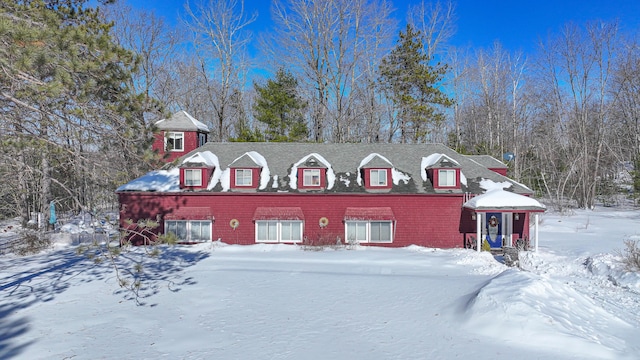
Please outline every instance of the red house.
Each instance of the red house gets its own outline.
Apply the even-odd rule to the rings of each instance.
[[[530,189],[504,176],[500,162],[492,158],[461,155],[441,144],[326,144],[304,143],[208,143],[189,146],[185,140],[184,155],[165,169],[151,172],[120,187],[116,190],[120,204],[120,220],[123,228],[130,220],[159,219],[158,233],[174,232],[183,242],[221,241],[232,244],[278,243],[345,244],[352,243],[396,247],[412,245],[446,248],[477,246],[481,237],[486,239],[493,248],[515,244],[516,240],[529,238],[529,216],[545,210],[544,206],[528,196],[533,193]],[[197,135],[201,129],[196,125],[192,130],[182,130],[184,139]]]
[[[181,111],[174,114],[171,118],[158,121],[154,124],[159,130],[152,145],[152,149],[165,156],[165,161],[172,161],[179,157],[183,156],[192,150],[206,143],[209,130],[207,126],[194,118],[185,111]]]

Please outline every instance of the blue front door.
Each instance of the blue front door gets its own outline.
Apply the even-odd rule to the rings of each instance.
[[[502,248],[502,213],[486,213],[485,225],[486,231],[486,238],[491,248]]]

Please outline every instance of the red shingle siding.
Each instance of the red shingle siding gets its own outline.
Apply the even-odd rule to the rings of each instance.
[[[215,220],[213,227],[213,239],[235,244],[254,244],[255,234],[254,215],[257,207],[300,207],[304,215],[304,236],[309,238],[324,237],[339,237],[344,240],[344,218],[347,207],[389,207],[394,214],[396,227],[393,244],[375,244],[382,246],[401,247],[413,244],[431,247],[451,248],[464,246],[464,234],[459,227],[462,215],[462,195],[447,195],[361,194],[353,195],[335,194],[218,193],[118,193],[121,205],[120,222],[125,225],[127,219],[137,220],[148,218],[155,219],[158,214],[161,221],[160,232],[164,232],[162,220],[165,213],[169,213],[175,209],[188,214],[188,208],[210,208]],[[328,225],[322,229],[319,225],[319,219],[325,216],[329,221]],[[240,225],[234,230],[229,224],[232,219],[237,219]]]
[[[507,168],[489,168],[489,170],[491,170],[501,175],[506,176],[507,176]]]
[[[183,131],[184,135],[184,151],[171,151],[167,153],[166,161],[170,162],[181,156],[182,156],[197,148],[198,148],[198,133],[194,131]],[[161,131],[153,136],[155,137],[152,147],[153,150],[158,152],[161,156],[165,154],[165,131]]]

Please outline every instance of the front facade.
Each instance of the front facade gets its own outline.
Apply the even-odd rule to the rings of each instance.
[[[121,226],[144,219],[159,219],[158,233],[175,233],[182,242],[221,241],[232,244],[278,243],[299,244],[362,244],[398,247],[412,245],[446,248],[463,247],[479,234],[490,234],[490,226],[478,232],[478,216],[485,218],[484,212],[465,205],[473,197],[497,188],[521,197],[531,195],[530,190],[467,156],[461,155],[441,144],[334,144],[252,143],[207,143],[193,149],[165,169],[152,172],[118,188]],[[496,247],[528,237],[530,212],[540,210],[515,206],[490,214],[500,217],[501,243],[491,242]]]

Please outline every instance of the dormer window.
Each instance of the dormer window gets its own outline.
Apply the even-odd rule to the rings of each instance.
[[[439,169],[438,172],[438,186],[441,187],[453,187],[457,186],[456,175],[456,170],[454,169]]]
[[[165,147],[167,151],[182,152],[184,151],[184,132],[166,132],[165,141]]]
[[[253,181],[253,171],[250,169],[235,169],[235,186],[252,186]]]
[[[202,186],[202,169],[185,169],[184,172],[184,185],[187,186],[191,187]]]
[[[387,182],[387,170],[385,169],[373,169],[371,170],[370,171],[370,186],[375,187],[386,187],[388,183]]]
[[[303,184],[305,187],[310,186],[310,187],[315,186],[321,186],[321,181],[320,179],[321,173],[320,169],[304,169],[303,175],[304,174]]]

